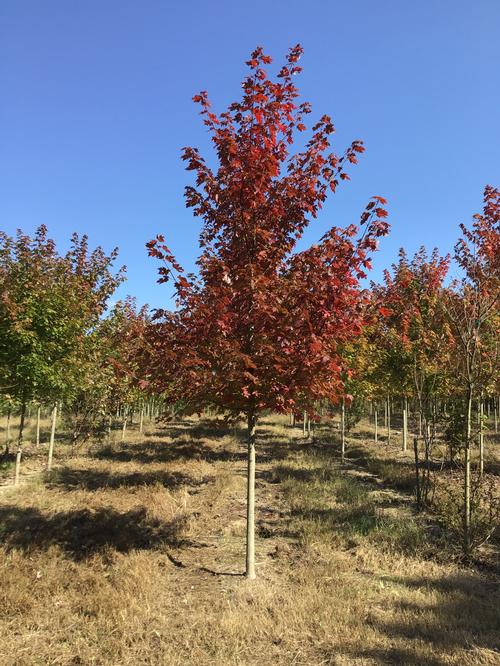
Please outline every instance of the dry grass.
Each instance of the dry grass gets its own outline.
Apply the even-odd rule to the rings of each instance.
[[[356,465],[339,468],[337,448],[326,434],[321,447],[302,442],[299,428],[292,432],[281,419],[265,420],[259,428],[257,581],[247,582],[241,575],[245,510],[245,456],[241,430],[220,433],[209,423],[183,422],[143,434],[130,433],[128,441],[68,459],[62,446],[54,475],[0,494],[0,536],[2,543],[0,578],[0,662],[1,666],[56,665],[258,665],[451,665],[498,664],[499,657],[498,577],[464,568],[439,556],[440,541],[433,541],[432,527],[414,512],[409,497],[399,490],[386,487]]]

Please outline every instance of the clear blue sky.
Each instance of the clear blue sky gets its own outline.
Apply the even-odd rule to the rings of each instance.
[[[146,254],[144,243],[161,231],[182,264],[192,269],[196,255],[199,224],[183,206],[183,186],[191,181],[180,160],[180,147],[191,144],[208,151],[208,138],[190,98],[201,89],[207,89],[217,111],[239,96],[245,60],[257,44],[279,62],[289,46],[301,41],[305,49],[303,73],[297,82],[316,115],[331,114],[338,130],[335,147],[340,152],[351,139],[364,139],[367,150],[351,177],[310,228],[303,242],[313,242],[330,226],[356,222],[368,198],[375,193],[389,198],[392,233],[382,244],[373,275],[377,279],[382,268],[392,262],[403,244],[411,253],[423,244],[451,250],[459,224],[481,208],[482,187],[487,183],[500,186],[500,0],[301,0],[232,1],[104,0],[0,0],[0,228],[12,234],[18,226],[28,233],[43,222],[63,249],[72,231],[87,232],[93,245],[101,244],[108,250],[118,244],[122,262],[128,266],[128,283],[121,289],[154,306],[169,305],[171,287],[156,285],[156,264]]]

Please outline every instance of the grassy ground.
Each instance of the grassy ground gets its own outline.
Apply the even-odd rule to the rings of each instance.
[[[323,432],[316,444],[304,441],[299,429],[291,430],[281,419],[264,419],[259,428],[257,491],[257,581],[242,578],[245,518],[245,450],[242,430],[218,431],[211,422],[184,421],[140,434],[129,432],[127,443],[81,451],[71,459],[62,444],[58,450],[57,466],[50,477],[31,477],[18,490],[4,486],[0,494],[0,662],[1,666],[52,665],[271,665],[452,665],[499,664],[500,656],[499,577],[489,568],[465,568],[453,559],[442,533],[429,516],[416,514],[405,478],[406,460],[396,456],[397,472],[389,466],[393,451],[385,444],[374,450],[366,424],[357,428],[348,444],[349,461],[341,468],[334,434]]]

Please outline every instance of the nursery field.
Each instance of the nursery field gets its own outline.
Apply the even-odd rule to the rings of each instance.
[[[412,452],[402,453],[397,430],[389,445],[383,437],[374,445],[372,425],[365,418],[348,434],[344,465],[340,461],[340,435],[333,425],[317,427],[311,438],[304,437],[302,427],[291,427],[285,417],[269,416],[260,419],[257,430],[256,514],[256,581],[244,577],[244,552],[246,513],[246,430],[241,426],[221,428],[214,420],[191,418],[163,424],[146,423],[142,434],[132,425],[122,443],[120,431],[112,442],[70,448],[63,439],[57,443],[52,473],[44,473],[46,444],[25,446],[26,460],[19,487],[12,487],[13,467],[4,467],[0,492],[0,665],[5,666],[40,665],[247,665],[354,665],[399,664],[421,666],[499,664],[500,655],[500,609],[498,543],[493,535],[468,565],[462,564],[443,518],[432,511],[415,511]],[[497,481],[499,443],[490,432],[485,444],[485,475]],[[449,478],[436,457],[436,477]]]
[[[399,12],[370,3],[323,3],[312,10],[292,3],[243,6],[206,3],[119,3],[119,14],[106,3],[31,3],[2,12],[2,49],[7,44],[8,75],[0,89],[7,94],[4,215],[0,238],[0,666],[500,666],[500,184],[498,180],[498,73],[497,2],[469,3],[451,13],[439,3],[414,3]],[[256,37],[265,39],[236,63]]]

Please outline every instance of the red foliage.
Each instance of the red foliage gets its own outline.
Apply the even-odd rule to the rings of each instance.
[[[312,411],[313,401],[324,396],[334,401],[343,391],[340,345],[361,332],[365,294],[358,285],[370,265],[370,255],[377,247],[377,239],[388,233],[384,198],[373,197],[361,217],[361,226],[333,227],[319,242],[303,252],[292,253],[311,218],[316,218],[329,191],[335,191],[347,168],[365,149],[360,141],[354,141],[341,156],[330,151],[330,140],[335,128],[329,116],[324,115],[312,127],[312,134],[301,153],[289,154],[295,131],[303,132],[311,108],[308,102],[297,104],[298,91],[291,78],[302,70],[296,64],[303,52],[299,44],[291,50],[275,81],[270,80],[264,68],[272,60],[258,47],[247,63],[251,73],[242,81],[243,97],[218,116],[212,112],[206,91],[194,96],[211,136],[219,164],[214,172],[196,148],[187,147],[182,151],[187,170],[196,172],[196,185],[185,188],[186,205],[203,220],[197,276],[185,274],[159,236],[148,244],[149,254],[163,260],[159,282],[174,278],[178,309],[174,312],[158,311],[150,342],[156,383],[174,399],[182,398],[195,409],[208,401],[234,412],[252,413],[266,407],[281,411],[306,407]]]

